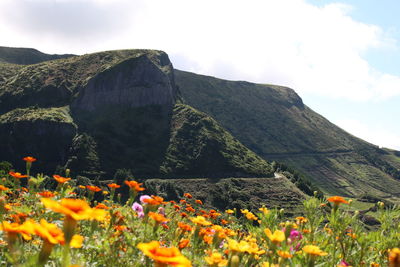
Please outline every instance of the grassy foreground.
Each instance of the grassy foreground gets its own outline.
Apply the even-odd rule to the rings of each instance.
[[[358,211],[353,211],[351,202],[337,196],[326,199],[309,198],[304,203],[304,216],[289,219],[283,217],[283,211],[264,207],[251,211],[245,209],[220,211],[203,209],[202,202],[185,193],[181,199],[166,201],[160,197],[143,195],[144,189],[140,183],[127,179],[123,185],[108,184],[106,188],[78,185],[69,176],[68,170],[65,176],[53,175],[54,181],[58,185],[54,191],[43,190],[44,175],[30,176],[30,169],[35,159],[26,156],[26,174],[10,172],[0,179],[0,265],[18,266],[263,266],[400,266],[400,209],[396,207],[387,208],[382,202],[377,203],[377,218],[380,223],[374,230],[367,230],[358,219]],[[115,192],[121,187],[129,187],[129,198],[125,204],[121,204],[121,196]]]

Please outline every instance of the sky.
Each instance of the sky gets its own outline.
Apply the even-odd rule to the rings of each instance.
[[[175,68],[232,80],[244,80],[252,82],[283,85],[294,89],[302,98],[305,104],[331,121],[352,134],[377,145],[400,150],[400,20],[396,18],[396,11],[400,10],[400,1],[394,0],[180,0],[0,0],[0,46],[31,47],[46,53],[66,53],[83,54],[106,50],[139,48],[158,49],[167,52]]]

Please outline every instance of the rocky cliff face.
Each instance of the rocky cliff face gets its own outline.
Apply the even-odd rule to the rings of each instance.
[[[93,111],[99,108],[110,106],[139,107],[150,105],[164,105],[172,107],[175,102],[176,95],[176,91],[172,73],[173,68],[166,54],[159,54],[156,58],[145,55],[123,61],[116,65],[101,72],[91,79],[83,89],[79,90],[78,96],[72,103],[71,107],[75,110]]]

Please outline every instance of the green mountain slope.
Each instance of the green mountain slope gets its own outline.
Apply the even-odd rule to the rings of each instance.
[[[273,85],[263,85],[240,81],[228,81],[206,76],[175,70],[175,80],[181,94],[186,103],[210,115],[244,144],[266,160],[283,162],[307,175],[312,181],[327,193],[354,196],[369,194],[381,197],[396,199],[400,197],[400,180],[397,176],[399,155],[381,149],[349,134],[310,109],[292,89]]]
[[[19,163],[22,169],[21,158],[26,155],[32,155],[39,158],[39,171],[52,172],[61,168],[70,168],[75,175],[80,174],[91,178],[112,176],[119,169],[130,169],[135,176],[146,177],[270,177],[274,175],[271,165],[266,162],[240,143],[208,116],[188,106],[176,103],[177,96],[172,65],[165,52],[150,50],[121,50],[104,52],[80,56],[76,56],[29,65],[18,65],[0,62],[0,66],[3,70],[0,86],[0,136],[3,141],[0,145],[0,160]],[[17,50],[25,55],[33,51],[29,50]],[[6,56],[0,51],[1,59]]]
[[[35,49],[27,48],[20,48],[6,47],[0,46],[0,62],[15,64],[19,64],[23,65],[40,63],[40,62],[58,59],[66,58],[74,56],[70,54],[58,55],[54,54],[52,55],[43,53]]]

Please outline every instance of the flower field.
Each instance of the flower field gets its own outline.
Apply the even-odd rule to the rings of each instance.
[[[52,176],[57,185],[53,192],[43,188],[44,175],[30,176],[30,170],[35,161],[33,157],[25,157],[26,169],[24,173],[10,172],[0,179],[0,266],[261,266],[400,266],[400,210],[397,206],[387,208],[383,202],[376,203],[377,210],[374,215],[381,223],[369,230],[359,219],[359,212],[354,209],[351,201],[338,196],[321,199],[311,197],[304,202],[303,215],[293,218],[285,218],[283,210],[263,207],[253,211],[245,209],[220,211],[205,208],[201,200],[193,198],[190,193],[186,193],[179,199],[168,201],[158,196],[149,196],[142,193],[146,190],[141,183],[128,179],[122,184],[111,183],[103,188],[96,186],[75,184],[75,180],[68,177],[70,173]],[[129,199],[122,204],[116,190],[122,187],[129,188]]]

